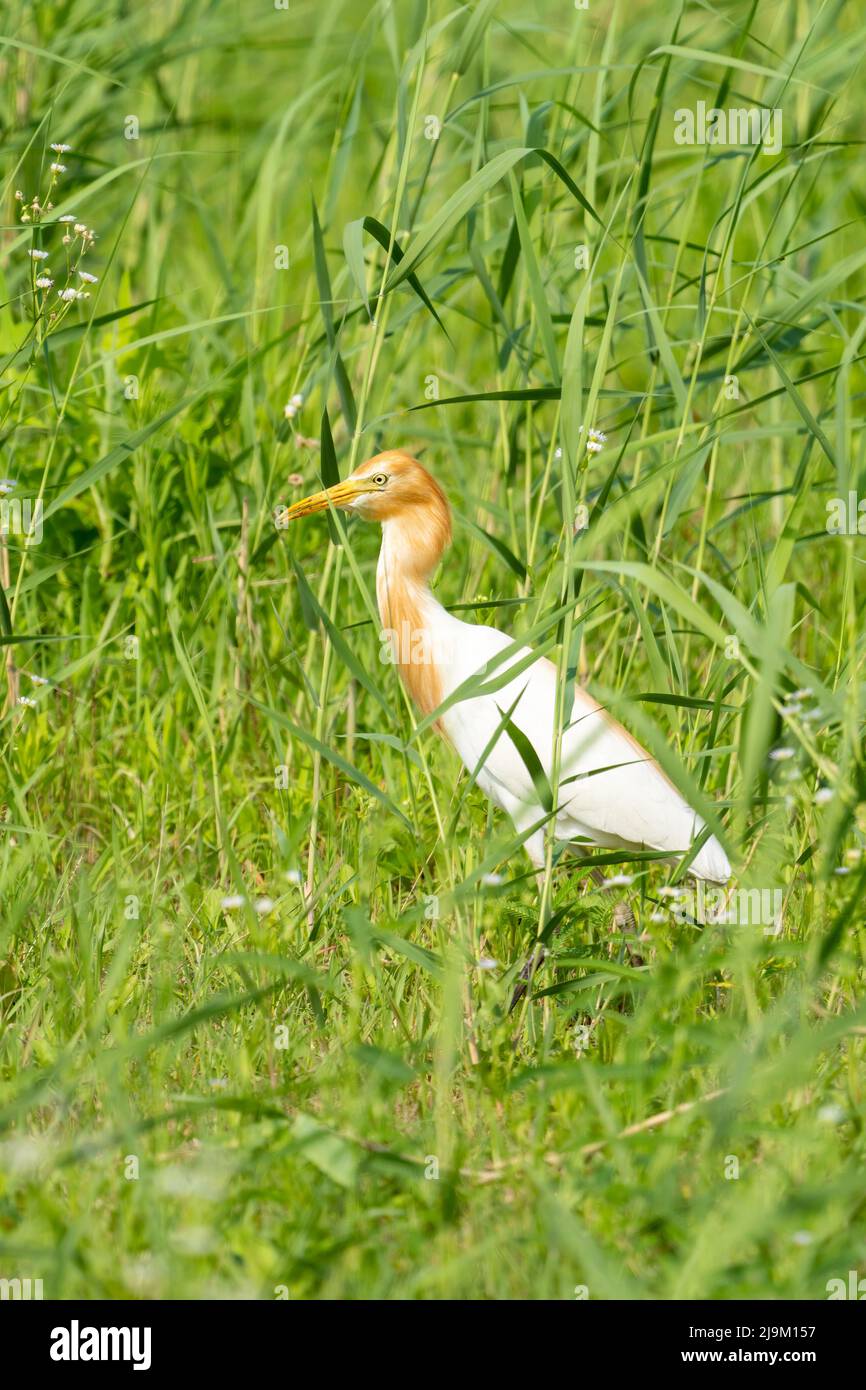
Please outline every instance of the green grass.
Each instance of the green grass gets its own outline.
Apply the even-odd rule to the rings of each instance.
[[[8,0],[0,39],[3,244],[0,374],[4,476],[45,509],[41,545],[10,532],[0,553],[5,674],[0,754],[0,1277],[43,1277],[46,1297],[541,1298],[825,1298],[827,1281],[864,1268],[864,837],[862,536],[827,532],[830,499],[864,494],[863,16],[839,1],[716,5],[536,4],[309,4]],[[521,848],[429,727],[419,730],[372,622],[377,531],[318,519],[277,531],[273,509],[388,445],[413,449],[438,473],[456,509],[455,544],[437,581],[442,601],[531,639],[616,711],[720,828],[740,886],[783,891],[783,929],[676,920],[670,870],[648,860],[617,865],[644,936],[637,965],[610,920],[619,890],[585,892],[582,870],[552,853],[540,896]],[[21,224],[15,190],[45,198],[52,141],[73,145],[52,198],[99,233],[84,262],[99,282],[52,321],[34,310],[32,246],[63,283],[61,228]],[[783,111],[781,152],[676,144],[675,111],[698,103]],[[551,914],[560,925],[523,1016],[505,1014],[515,970]],[[607,434],[602,452],[586,456],[589,427]],[[291,423],[282,407],[298,391],[306,399]]]

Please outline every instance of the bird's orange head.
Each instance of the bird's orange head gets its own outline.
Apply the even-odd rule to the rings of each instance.
[[[450,510],[444,492],[434,478],[416,459],[401,451],[386,451],[364,462],[344,481],[293,504],[284,514],[290,520],[333,507],[357,513],[365,519],[382,523],[383,541],[377,572],[377,594],[383,629],[394,632],[426,634],[423,591],[451,538]],[[401,674],[414,699],[426,713],[438,707],[442,692],[439,672],[435,662],[419,663],[400,661]]]
[[[400,519],[427,529],[432,521],[442,533],[442,549],[450,540],[450,512],[445,494],[433,476],[415,458],[400,450],[383,452],[359,465],[344,481],[292,504],[285,513],[288,521],[333,507],[357,514],[366,520],[383,523]]]

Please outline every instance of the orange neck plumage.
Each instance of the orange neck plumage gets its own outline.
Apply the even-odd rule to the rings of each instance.
[[[448,503],[440,488],[431,478],[432,487],[429,492],[382,522],[382,543],[377,572],[377,598],[383,628],[387,632],[406,688],[423,713],[428,714],[442,702],[442,684],[429,618],[436,605],[429,588],[429,580],[451,538],[451,524]]]

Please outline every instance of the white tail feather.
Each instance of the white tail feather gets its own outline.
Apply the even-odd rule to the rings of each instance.
[[[722,884],[727,883],[731,876],[731,868],[729,860],[717,838],[712,836],[703,846],[689,867],[688,872],[696,878]]]

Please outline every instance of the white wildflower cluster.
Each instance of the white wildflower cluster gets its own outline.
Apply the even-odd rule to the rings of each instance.
[[[231,894],[222,898],[219,905],[223,911],[231,911],[241,909],[251,905],[258,916],[264,916],[273,911],[276,905],[273,899],[269,897],[261,897],[252,901],[242,894]]]
[[[98,277],[80,268],[81,259],[95,243],[96,233],[75,214],[64,214],[58,217],[51,217],[54,207],[53,195],[58,181],[68,170],[61,158],[71,151],[71,146],[61,142],[51,143],[51,150],[58,157],[49,164],[49,185],[46,195],[37,194],[28,199],[21,190],[16,190],[15,199],[20,205],[20,221],[39,229],[41,242],[51,228],[62,227],[62,257],[65,263],[59,272],[48,264],[50,252],[41,245],[33,245],[27,252],[33,268],[32,278],[35,306],[34,319],[45,317],[52,327],[66,314],[72,303],[89,298],[90,291],[84,287],[98,283]],[[50,297],[52,290],[56,296],[52,304]]]
[[[603,432],[593,427],[589,429],[586,444],[586,455],[592,455],[601,452],[607,440],[607,435]],[[554,452],[555,459],[561,460],[563,452],[561,447],[557,447]],[[584,433],[584,427],[580,425],[579,430],[580,435]]]
[[[291,420],[295,418],[303,406],[304,402],[304,396],[300,393],[295,393],[284,407],[284,416],[287,420]]]
[[[825,717],[820,703],[806,709],[806,703],[812,697],[814,692],[810,687],[805,687],[787,695],[784,702],[780,707],[780,713],[785,719],[814,723],[821,720]],[[796,749],[789,745],[781,745],[770,750],[768,757],[772,764],[783,764],[790,761],[796,757]],[[791,778],[798,776],[797,770],[792,768],[788,771]],[[817,797],[816,804],[821,804]]]
[[[813,723],[826,718],[819,702],[807,708],[805,703],[814,697],[814,692],[811,687],[804,687],[786,695],[784,703],[780,707],[780,714],[787,719]],[[836,800],[838,793],[830,785],[820,784],[810,798],[815,807],[827,807]],[[845,856],[849,863],[838,866],[833,871],[836,876],[846,876],[852,872],[851,864],[859,865],[863,856],[863,847],[859,846],[846,850]],[[796,757],[796,749],[788,745],[781,745],[770,750],[768,757],[770,762],[777,765],[789,762]],[[792,766],[783,773],[786,780],[795,780],[799,775],[798,770]],[[793,810],[795,804],[793,798],[789,796],[785,798],[787,807]],[[866,837],[866,827],[860,825],[860,839]]]
[[[813,693],[811,688],[807,687],[798,690],[787,696],[786,701],[780,708],[780,713],[786,717],[797,716],[812,719],[820,716],[820,710],[803,711],[803,702],[809,699]]]
[[[38,702],[34,697],[23,694],[18,694],[16,702],[17,706],[27,709],[34,709],[38,708]],[[51,684],[48,679],[35,673],[25,673],[28,675],[32,685],[38,688],[47,687]],[[4,484],[0,481],[0,490]]]

